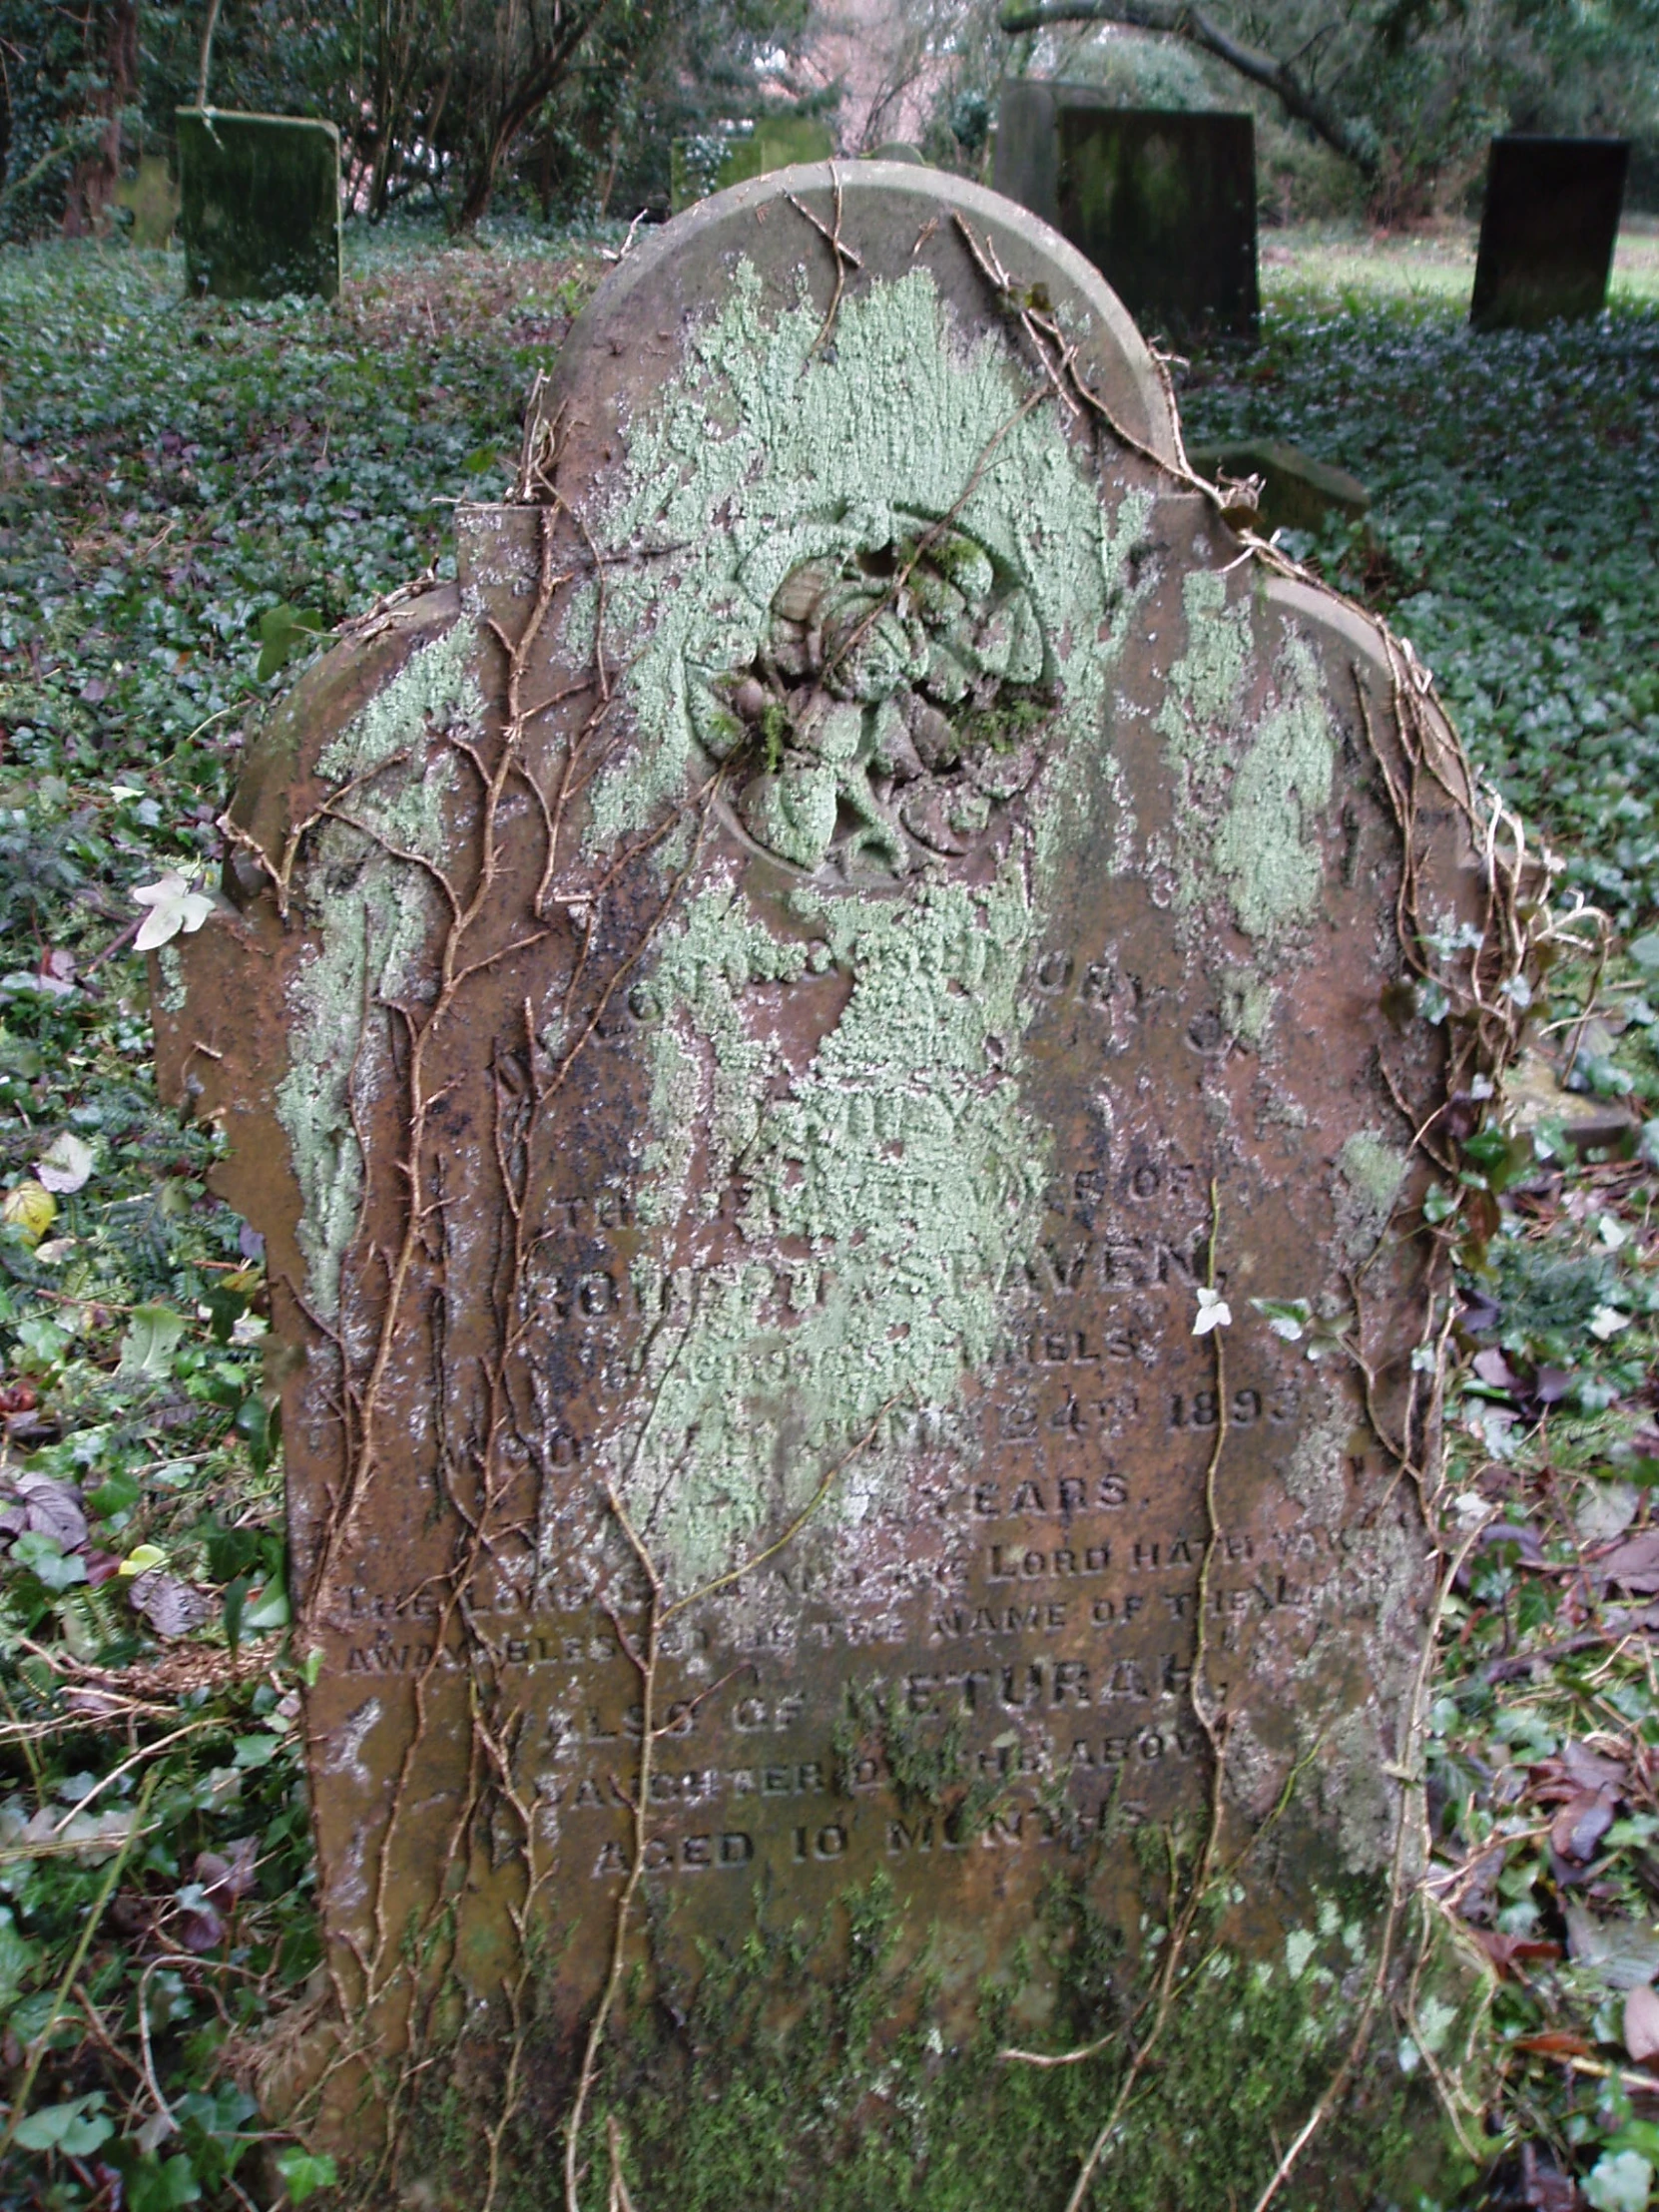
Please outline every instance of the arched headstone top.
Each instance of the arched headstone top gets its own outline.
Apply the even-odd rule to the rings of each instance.
[[[802,164],[741,183],[694,206],[669,225],[640,237],[578,317],[563,347],[547,398],[548,410],[569,409],[574,437],[584,422],[601,441],[679,370],[679,352],[744,262],[758,274],[762,313],[796,306],[805,292],[821,310],[924,274],[965,344],[1000,305],[964,235],[964,227],[992,252],[1018,299],[1036,298],[1050,309],[1077,350],[1077,367],[1124,429],[1166,459],[1176,457],[1174,415],[1167,387],[1132,318],[1096,269],[1052,228],[1015,203],[968,180],[903,162],[871,161]],[[825,234],[834,237],[838,199],[842,242],[857,259],[840,264]]]

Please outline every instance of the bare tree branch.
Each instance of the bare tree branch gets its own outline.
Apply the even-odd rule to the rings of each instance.
[[[1292,66],[1232,38],[1188,0],[1040,0],[1038,5],[1004,7],[999,19],[1001,29],[1011,36],[1063,23],[1104,22],[1185,39],[1276,96],[1287,111],[1370,180],[1378,173],[1378,154],[1368,135],[1346,118],[1333,112],[1298,76]]]

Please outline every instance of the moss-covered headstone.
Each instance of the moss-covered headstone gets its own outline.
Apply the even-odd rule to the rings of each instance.
[[[720,195],[635,249],[580,317],[528,438],[517,502],[458,511],[458,576],[373,615],[304,677],[250,754],[220,910],[157,957],[158,1051],[167,1088],[224,1126],[223,1189],[267,1237],[328,1983],[327,2016],[265,2086],[342,2158],[348,2201],[436,2206],[1064,2208],[1248,2206],[1290,2156],[1289,2204],[1412,2202],[1443,2179],[1443,2140],[1389,2008],[1433,1986],[1405,1909],[1421,1826],[1419,1700],[1437,1576],[1424,1520],[1445,1288],[1412,1135],[1477,1068],[1471,977],[1487,909],[1461,761],[1420,680],[1366,616],[1239,543],[1183,460],[1166,384],[1120,306],[1081,257],[1007,201],[929,170],[792,169]]]
[[[181,199],[180,228],[186,253],[187,284],[193,294],[268,298],[292,293],[335,297],[341,280],[338,129],[328,123],[207,109],[179,109],[177,119]]]
[[[997,189],[1049,222],[1094,263],[1139,323],[1177,337],[1228,335],[1256,338],[1259,320],[1253,120],[1246,114],[1123,109],[1098,88],[1057,81],[1023,80],[1010,83],[1001,94],[995,164]]]
[[[1470,323],[1479,328],[1539,328],[1556,319],[1580,319],[1598,314],[1603,307],[1617,239],[1630,143],[1620,139],[1578,139],[1512,135],[1492,139],[1470,311]]]

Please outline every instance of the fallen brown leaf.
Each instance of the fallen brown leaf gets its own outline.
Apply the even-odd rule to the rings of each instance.
[[[1500,1975],[1520,1980],[1526,1978],[1518,1969],[1529,1962],[1546,1963],[1559,1959],[1562,1954],[1561,1944],[1547,1939],[1520,1936],[1499,1931],[1475,1929],[1468,1932],[1489,1958]]]
[[[1631,1590],[1645,1594],[1659,1593],[1659,1530],[1650,1528],[1621,1542],[1594,1563],[1594,1571]]]
[[[1617,1795],[1610,1787],[1594,1791],[1580,1791],[1564,1804],[1551,1824],[1550,1841],[1555,1851],[1562,1857],[1582,1864],[1587,1862],[1613,1822]]]
[[[1540,2055],[1568,2057],[1575,2056],[1588,2057],[1593,2055],[1593,2046],[1585,2038],[1566,2031],[1550,2030],[1517,2039],[1512,2047]]]
[[[1642,1983],[1631,1989],[1626,1996],[1623,2014],[1623,2034],[1626,2051],[1634,2061],[1643,2062],[1659,2054],[1659,1994],[1648,1984]]]

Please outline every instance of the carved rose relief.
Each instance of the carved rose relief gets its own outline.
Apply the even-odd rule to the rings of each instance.
[[[928,854],[959,856],[984,834],[996,809],[1032,782],[1054,699],[1044,680],[1044,643],[1031,599],[971,538],[911,516],[895,516],[895,534],[883,545],[811,558],[794,567],[774,594],[760,648],[746,667],[689,671],[694,727],[706,753],[732,763],[736,812],[750,837],[777,856],[803,869],[902,874]]]

